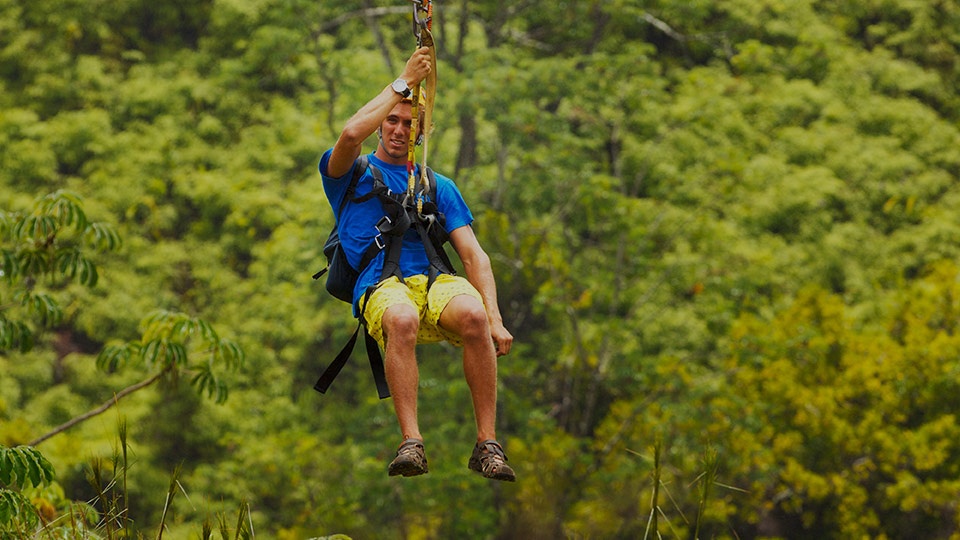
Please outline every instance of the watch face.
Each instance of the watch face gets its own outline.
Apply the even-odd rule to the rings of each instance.
[[[406,83],[403,79],[396,79],[392,85],[393,90],[398,93],[406,97],[410,95],[410,91]]]

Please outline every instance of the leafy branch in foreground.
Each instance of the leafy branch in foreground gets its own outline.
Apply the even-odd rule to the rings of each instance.
[[[0,447],[0,532],[4,539],[13,534],[22,535],[38,526],[40,519],[36,509],[29,499],[21,491],[28,487],[38,487],[54,482],[55,473],[51,464],[40,452],[29,446],[19,446],[12,448]]]
[[[108,225],[88,220],[82,206],[82,199],[72,192],[61,190],[40,197],[28,213],[0,211],[0,351],[14,349],[25,352],[33,348],[35,341],[34,323],[49,327],[62,321],[63,311],[50,291],[74,281],[89,288],[95,286],[99,278],[97,266],[87,255],[90,250],[101,251],[116,250],[121,243],[118,233]]]
[[[64,500],[62,490],[56,485],[54,467],[39,451],[29,446],[9,448],[0,446],[0,539],[23,540],[41,538],[77,539],[102,538],[109,540],[134,537],[134,523],[130,518],[128,483],[127,478],[130,467],[126,422],[122,419],[119,424],[119,447],[109,460],[94,458],[87,472],[87,478],[96,495],[88,502]],[[252,540],[255,536],[249,504],[245,501],[239,506],[235,528],[231,529],[224,514],[217,514],[221,540]],[[181,467],[177,467],[171,476],[156,537],[161,540],[167,528],[166,521],[172,514],[173,504],[177,491],[188,496],[180,481]],[[51,485],[60,490],[57,496],[24,494],[23,490]],[[204,522],[201,537],[205,540],[212,540],[212,526],[209,518]],[[40,505],[47,505],[47,511],[41,510]],[[144,538],[141,532],[137,537]]]
[[[244,352],[235,342],[220,337],[213,327],[204,320],[181,313],[163,310],[152,313],[141,321],[141,339],[127,342],[107,344],[98,356],[97,366],[106,371],[113,372],[133,364],[146,368],[151,374],[145,379],[118,392],[111,398],[98,407],[74,418],[32,441],[29,445],[36,445],[55,435],[108,410],[123,397],[147,387],[164,378],[175,382],[185,375],[191,376],[191,382],[199,392],[221,404],[228,398],[228,388],[223,376],[225,372],[238,369],[244,361]]]

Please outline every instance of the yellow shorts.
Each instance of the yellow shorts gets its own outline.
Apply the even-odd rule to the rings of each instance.
[[[416,275],[404,279],[405,283],[395,277],[391,277],[381,283],[370,296],[368,303],[364,309],[362,297],[360,304],[368,332],[379,343],[380,347],[384,348],[384,339],[381,321],[383,315],[389,307],[400,304],[405,304],[415,308],[420,315],[420,324],[417,339],[417,343],[431,343],[445,340],[456,346],[463,346],[462,341],[458,335],[440,327],[438,323],[441,314],[446,306],[453,297],[463,294],[469,295],[482,302],[482,297],[473,285],[463,277],[444,274],[440,274],[427,292],[427,275]]]

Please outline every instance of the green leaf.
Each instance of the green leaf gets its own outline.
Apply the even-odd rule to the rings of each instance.
[[[212,326],[207,322],[202,320],[198,320],[198,325],[200,329],[202,337],[210,342],[216,342],[219,338],[217,333]]]
[[[13,463],[12,458],[8,449],[0,447],[0,483],[4,486],[11,486],[15,477],[13,471]]]
[[[28,291],[23,291],[21,300],[21,304],[29,310],[32,314],[40,319],[43,324],[48,326],[56,324],[62,319],[63,313],[61,308],[50,295],[43,293],[38,293],[34,294]]]
[[[0,316],[0,350],[7,350],[16,348],[22,352],[26,352],[32,348],[34,342],[32,329],[21,321],[9,321]]]
[[[20,504],[17,498],[18,494],[9,490],[0,489],[0,526],[5,525],[12,525],[14,517],[19,513]]]
[[[98,368],[111,372],[115,371],[121,367],[127,365],[129,361],[134,355],[138,355],[141,347],[137,342],[123,344],[112,344],[108,345],[102,349],[97,358],[97,364]]]
[[[8,449],[12,470],[12,477],[11,484],[16,487],[21,488],[26,487],[27,471],[29,467],[22,453],[16,448]]]
[[[8,282],[12,282],[19,275],[19,266],[17,263],[15,254],[11,251],[5,249],[0,251],[0,272],[3,272],[1,277],[5,278]]]
[[[51,267],[47,252],[38,249],[24,248],[17,256],[17,264],[20,274],[29,275],[41,275],[50,271]]]
[[[243,350],[235,343],[228,340],[221,340],[216,349],[217,356],[223,360],[228,368],[234,369],[242,363],[243,359]]]
[[[4,530],[3,525],[12,525],[19,528],[33,529],[39,522],[39,517],[35,508],[28,498],[19,493],[9,490],[0,489],[0,531]]]
[[[190,319],[186,318],[177,319],[172,326],[170,332],[171,336],[175,336],[185,340],[189,338],[194,333],[194,325]]]
[[[118,233],[111,226],[101,223],[91,223],[87,229],[86,234],[89,242],[96,248],[103,251],[113,251],[120,247],[121,243],[121,239]]]
[[[27,482],[37,487],[52,481],[54,477],[54,469],[48,460],[38,451],[32,447],[20,446],[13,448],[6,448],[0,447],[0,480],[4,485],[22,488],[27,486]]]
[[[40,486],[44,479],[44,476],[40,467],[40,466],[34,456],[29,455],[26,451],[23,451],[23,459],[27,466],[26,477],[31,483],[34,486]]]
[[[149,366],[155,365],[158,361],[161,350],[164,346],[164,339],[155,339],[146,343],[140,351],[141,359]]]
[[[36,206],[36,211],[38,211],[56,218],[61,225],[71,225],[77,230],[82,230],[89,226],[86,215],[82,208],[82,199],[75,193],[63,190],[60,190],[46,195],[40,200]]]
[[[168,343],[166,348],[167,352],[167,356],[165,359],[165,364],[169,365],[186,366],[188,361],[188,355],[186,349],[182,343]]]
[[[99,275],[96,266],[89,260],[84,257],[81,261],[80,283],[89,287],[93,287],[98,283]]]

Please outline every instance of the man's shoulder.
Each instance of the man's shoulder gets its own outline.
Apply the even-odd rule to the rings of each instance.
[[[434,177],[441,181],[452,183],[455,183],[451,178],[444,174],[431,167],[427,167],[432,173]]]
[[[433,173],[433,178],[437,185],[437,191],[440,192],[446,190],[452,190],[458,192],[460,191],[455,181],[451,178],[431,168],[431,172]]]
[[[355,159],[352,166],[342,176],[336,177],[329,176],[328,166],[333,150],[332,148],[325,151],[321,157],[318,164],[318,170],[325,181],[328,180],[334,182],[354,177],[357,172],[369,172],[374,160],[372,154],[361,154]]]

